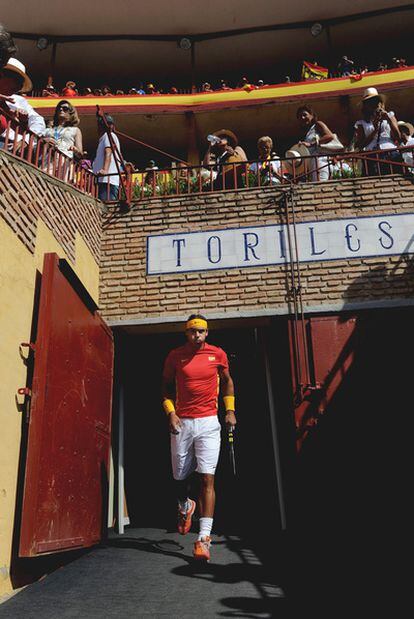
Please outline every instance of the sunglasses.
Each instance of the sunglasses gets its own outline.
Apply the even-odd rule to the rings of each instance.
[[[71,111],[71,108],[70,107],[66,105],[61,105],[63,106],[60,106],[59,110],[61,111],[68,112],[66,111]]]

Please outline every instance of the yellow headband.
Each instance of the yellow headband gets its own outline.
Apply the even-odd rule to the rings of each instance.
[[[199,318],[195,318],[186,322],[186,329],[208,329],[208,326],[207,321],[204,320]]]

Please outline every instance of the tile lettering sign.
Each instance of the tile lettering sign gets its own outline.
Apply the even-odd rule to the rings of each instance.
[[[219,269],[244,268],[284,264],[289,260],[289,248],[291,246],[294,260],[295,233],[292,225],[279,224],[261,226],[211,230],[206,232],[188,232],[147,236],[147,275],[155,275]],[[409,213],[306,222],[296,224],[296,235],[300,262],[328,261],[414,253],[414,213]]]

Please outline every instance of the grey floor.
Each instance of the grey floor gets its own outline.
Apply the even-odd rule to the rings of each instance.
[[[283,610],[285,594],[279,581],[280,571],[277,567],[277,560],[263,560],[263,552],[233,536],[213,536],[212,561],[204,566],[192,560],[192,546],[195,534],[183,536],[160,529],[127,529],[124,536],[112,536],[105,545],[94,549],[28,587],[0,606],[0,617],[17,619],[122,618],[156,617],[182,618],[243,617],[255,618],[280,616]]]

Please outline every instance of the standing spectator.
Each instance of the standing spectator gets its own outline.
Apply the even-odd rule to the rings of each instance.
[[[375,158],[379,160],[384,159],[401,162],[401,156],[396,149],[396,145],[400,142],[401,136],[396,117],[393,111],[386,111],[385,108],[384,98],[379,94],[376,88],[370,87],[365,90],[362,99],[362,118],[355,123],[355,147],[360,150],[369,151],[387,150],[387,153],[377,155]],[[377,160],[373,161],[368,160],[365,171],[368,176],[393,173],[391,164],[379,164]]]
[[[209,175],[214,182],[215,189],[230,188],[234,188],[235,184],[239,187],[241,186],[241,175],[245,169],[245,166],[239,165],[243,162],[247,161],[246,153],[238,143],[238,137],[230,130],[226,129],[222,129],[208,136],[209,147],[203,159],[203,166],[208,167]],[[215,137],[215,141],[210,141]]]
[[[257,145],[259,158],[260,161],[251,164],[249,170],[258,178],[260,174],[260,185],[272,185],[280,183],[282,174],[280,159],[277,155],[272,152],[273,148],[273,140],[268,136],[263,136],[258,139]]]
[[[76,89],[76,83],[72,81],[68,81],[65,86],[62,90],[61,95],[65,97],[74,97],[78,95],[78,93]]]
[[[13,39],[9,32],[6,31],[4,27],[0,23],[0,68],[4,67],[8,62],[11,57],[17,52],[17,48],[14,43]]]
[[[61,152],[71,159],[74,157],[80,158],[83,154],[82,135],[79,127],[80,121],[76,109],[66,100],[62,100],[57,105],[55,109],[52,126],[47,128],[44,134],[44,139],[55,147]]]
[[[305,133],[304,138],[298,143],[307,147],[312,156],[311,163],[311,177],[312,181],[325,181],[329,180],[330,173],[329,166],[328,157],[324,156],[318,156],[321,152],[320,145],[327,143],[334,139],[334,135],[326,124],[319,120],[313,109],[309,105],[305,105],[298,108],[296,115]]]
[[[46,128],[44,118],[38,114],[28,102],[26,98],[17,93],[26,93],[32,89],[32,83],[26,72],[25,66],[18,60],[11,57],[0,73],[0,93],[6,96],[6,103],[9,109],[16,113],[16,118],[22,123],[27,125],[28,129],[40,136],[44,133]],[[9,133],[10,140],[14,140],[14,133],[11,129]]]
[[[123,169],[123,162],[121,153],[119,140],[114,131],[115,127],[113,118],[109,114],[105,114],[105,119],[109,128],[110,134],[116,150],[116,155],[114,156],[111,146],[111,141],[108,135],[105,123],[101,115],[97,117],[99,141],[95,158],[93,162],[93,172],[98,175],[98,199],[113,201],[118,199],[120,179],[118,169]]]
[[[354,62],[345,55],[343,55],[337,67],[339,75],[340,76],[342,77],[351,75],[352,72],[354,68]]]

